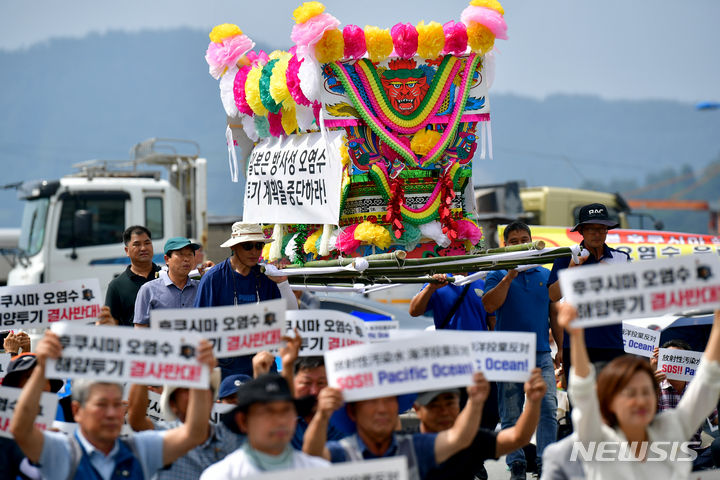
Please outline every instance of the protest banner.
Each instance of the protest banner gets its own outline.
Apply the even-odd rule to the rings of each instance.
[[[634,325],[627,322],[622,322],[622,328],[624,351],[627,353],[648,357],[652,357],[654,348],[659,347],[661,332]]]
[[[265,350],[270,350],[280,346],[285,322],[286,300],[278,299],[257,303],[252,303],[240,305],[202,308],[164,309],[150,310],[150,328],[156,330],[199,333],[213,344],[216,359],[250,354]]]
[[[633,263],[599,264],[561,270],[559,274],[560,287],[566,300],[577,308],[578,314],[577,322],[579,326],[586,327],[618,323],[627,318],[639,318],[702,308],[709,309],[720,307],[720,258],[713,255],[692,255],[660,260],[651,260]]]
[[[664,372],[668,379],[676,380],[689,381],[693,379],[696,372],[702,356],[702,352],[692,351],[670,348],[661,348],[659,349],[657,370]]]
[[[367,342],[366,324],[363,320],[355,316],[335,310],[314,309],[286,311],[286,333],[293,336],[292,331],[297,328],[302,340],[299,356],[320,356],[327,351],[356,344],[362,344]]]
[[[22,390],[18,388],[0,386],[0,437],[12,438],[10,431],[10,422],[13,416],[15,407]],[[58,401],[57,395],[53,393],[43,392],[40,399],[39,406],[39,412],[34,424],[38,429],[43,430],[50,429],[55,418]]]
[[[326,134],[311,133],[285,138],[263,138],[254,149],[248,160],[247,176],[244,201],[243,220],[250,223],[317,224],[336,224],[339,218],[342,164],[339,158],[333,158],[342,146],[343,131],[331,131]]]
[[[11,355],[8,353],[2,353],[4,354],[0,354],[0,381],[5,377],[7,370],[7,368],[11,359]]]
[[[44,328],[58,321],[93,320],[98,317],[103,299],[97,279],[85,279],[52,283],[15,286],[0,287],[0,329],[27,328]]]
[[[365,323],[368,337],[368,341],[372,343],[389,341],[390,337],[390,331],[395,331],[399,330],[399,321],[395,320],[383,320],[381,321],[366,321]]]
[[[199,364],[196,358],[197,346],[202,338],[201,334],[186,332],[170,332],[147,329],[132,329],[116,326],[100,326],[89,328],[83,325],[69,322],[59,322],[52,325],[52,331],[58,335],[63,348],[62,356],[58,359],[46,359],[46,372],[47,378],[86,378],[94,380],[115,383],[132,383],[152,385],[176,385],[189,388],[207,388],[209,384],[209,367]]]
[[[407,460],[401,456],[395,457],[374,459],[357,462],[350,462],[335,464],[325,467],[292,470],[292,480],[408,480]],[[287,480],[289,471],[280,471],[251,475],[242,478],[248,480]]]
[[[443,330],[432,332],[419,332],[412,336],[387,342],[358,345],[325,352],[325,364],[329,386],[342,389],[345,401],[354,401],[424,391],[467,386],[472,383],[472,376],[475,371],[483,371],[488,381],[523,382],[529,378],[530,372],[535,366],[536,350],[536,333],[449,331]]]

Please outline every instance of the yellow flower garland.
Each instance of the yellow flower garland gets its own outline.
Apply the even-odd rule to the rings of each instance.
[[[445,37],[442,25],[437,22],[432,21],[426,25],[422,20],[416,27],[418,34],[418,47],[417,52],[421,57],[429,59],[434,59],[438,57],[443,49],[445,42]]]
[[[312,1],[308,2],[305,2],[300,6],[296,8],[293,12],[293,17],[297,25],[304,23],[311,18],[321,14],[325,11],[325,6],[321,3],[317,1]]]
[[[504,16],[504,10],[499,1],[495,0],[471,0],[470,5],[478,7],[483,7],[494,10]]]
[[[226,23],[215,26],[209,35],[210,40],[215,43],[220,43],[226,38],[231,37],[237,35],[242,35],[242,31],[237,25]]]
[[[315,46],[315,56],[320,63],[328,63],[336,61],[343,57],[344,49],[344,41],[342,32],[338,29],[333,29],[325,32],[322,38]]]
[[[303,250],[307,253],[312,253],[316,258],[318,254],[316,247],[316,243],[321,236],[323,231],[323,227],[314,232],[309,236],[307,238],[303,246]]]
[[[472,51],[482,54],[489,52],[493,49],[495,38],[495,36],[488,28],[481,24],[476,22],[470,22],[467,28],[468,41]]]
[[[373,62],[379,62],[384,60],[393,52],[393,44],[391,35],[388,29],[384,29],[374,26],[366,26],[364,31],[365,33],[366,45],[369,59]]]
[[[247,76],[247,79],[245,85],[246,101],[256,115],[264,116],[268,115],[268,111],[262,103],[260,94],[259,83],[260,78],[262,74],[263,65],[255,65],[250,71]]]
[[[424,129],[415,133],[412,137],[410,147],[415,154],[422,157],[432,150],[441,138],[442,136],[438,131]]]
[[[389,247],[391,243],[391,239],[389,231],[385,228],[383,226],[372,223],[368,221],[364,221],[358,225],[354,232],[354,238],[357,240],[365,243],[374,245],[380,248],[385,249]]]

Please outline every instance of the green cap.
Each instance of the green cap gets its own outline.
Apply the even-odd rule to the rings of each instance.
[[[195,251],[201,248],[201,245],[192,242],[188,239],[184,237],[174,237],[167,240],[164,247],[164,252],[166,256],[170,251],[180,250],[185,247],[189,246]]]

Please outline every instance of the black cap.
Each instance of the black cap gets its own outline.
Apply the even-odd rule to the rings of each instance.
[[[278,374],[274,373],[268,373],[240,385],[237,390],[237,397],[238,401],[236,407],[231,411],[220,418],[231,431],[240,433],[235,420],[236,413],[240,411],[247,412],[250,406],[256,403],[269,403],[278,401],[285,402],[283,401],[293,402],[299,415],[304,416],[309,410],[316,400],[314,397],[306,397],[296,400],[293,397],[286,379]]]
[[[35,353],[23,353],[12,358],[11,362],[8,364],[6,374],[2,382],[2,386],[20,388],[20,382],[24,373],[30,373],[34,369],[37,364],[37,359]],[[50,379],[51,392],[56,393],[63,387],[64,383],[62,380],[56,379]]]
[[[577,231],[580,226],[584,224],[598,224],[607,226],[610,229],[616,228],[620,225],[615,221],[610,219],[608,213],[607,207],[605,205],[598,203],[594,203],[592,204],[586,205],[580,208],[578,217],[579,217],[578,223],[571,231]]]

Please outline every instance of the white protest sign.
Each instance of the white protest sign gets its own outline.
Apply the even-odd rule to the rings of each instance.
[[[0,437],[12,438],[10,431],[10,422],[13,416],[17,401],[22,391],[20,388],[6,387],[0,387]],[[57,395],[53,393],[43,392],[40,399],[39,412],[35,420],[35,426],[42,431],[50,429],[55,418],[58,401]]]
[[[325,365],[329,385],[342,390],[346,402],[424,391],[467,386],[472,383],[472,376],[475,371],[483,371],[488,381],[523,382],[529,378],[531,370],[535,367],[536,351],[536,333],[453,331],[423,332],[401,340],[353,346],[325,352]]]
[[[7,372],[7,368],[9,364],[11,359],[11,355],[8,353],[4,353],[0,354],[0,381],[4,378]]]
[[[286,312],[286,330],[289,336],[296,327],[302,339],[302,345],[298,356],[320,356],[327,351],[356,344],[366,343],[367,337],[365,322],[357,317],[340,311],[323,309],[292,310]]]
[[[264,350],[270,350],[281,346],[284,326],[286,305],[285,300],[279,299],[262,302],[230,306],[199,308],[167,309],[156,309],[150,311],[150,329],[177,332],[197,332],[213,343],[215,358],[224,358],[251,354]]]
[[[632,324],[627,322],[622,322],[622,328],[624,351],[627,353],[648,357],[652,357],[654,348],[659,347],[661,332],[638,326]]]
[[[702,352],[692,351],[670,348],[661,348],[659,349],[657,370],[664,372],[668,379],[676,380],[689,381],[693,379],[696,372],[702,356]]]
[[[691,472],[687,480],[720,480],[720,470],[714,469],[712,470],[701,471],[695,472]]]
[[[601,264],[561,270],[559,276],[560,285],[566,300],[577,308],[579,325],[586,327],[619,323],[624,319],[645,317],[700,308],[711,309],[720,306],[720,257],[708,255],[694,255],[631,263]]]
[[[51,283],[16,286],[0,287],[0,329],[27,328],[41,328],[46,327],[57,321],[93,320],[98,317],[103,300],[98,279],[84,279]]]
[[[220,416],[233,410],[237,406],[233,404],[219,403],[215,402],[211,411],[210,422],[216,424],[220,422]]]
[[[371,343],[388,341],[390,338],[390,332],[399,330],[399,321],[394,320],[381,321],[365,321],[368,339]]]
[[[133,329],[117,326],[98,326],[90,328],[69,322],[60,322],[52,325],[52,331],[58,335],[63,346],[62,356],[58,359],[48,359],[46,363],[46,377],[51,378],[82,378],[117,383],[132,383],[152,385],[166,384],[192,388],[207,388],[209,384],[209,367],[199,364],[196,358],[197,347],[203,336],[196,333],[184,332],[169,332],[146,329]]]
[[[336,224],[339,217],[342,164],[338,155],[342,144],[343,131],[328,131],[326,137],[320,133],[309,133],[301,135],[292,135],[283,139],[275,137],[262,139],[254,149],[248,161],[244,202],[243,220],[250,223],[319,224]]]
[[[56,420],[52,422],[52,428],[57,430],[67,435],[73,435],[78,426],[78,424],[74,422],[70,422],[58,421]],[[128,424],[123,424],[120,432],[120,436],[128,436],[134,432]]]
[[[283,471],[264,473],[242,477],[246,480],[286,480],[291,477],[295,480],[408,480],[407,460],[403,456],[375,459],[356,462],[350,462],[335,464],[325,467],[302,469],[296,469],[291,472]]]

